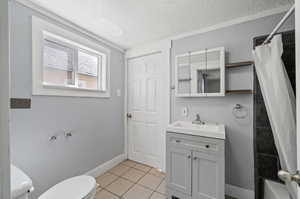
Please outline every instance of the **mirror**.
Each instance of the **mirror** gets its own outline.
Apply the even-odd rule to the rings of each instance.
[[[224,57],[225,51],[223,47],[219,48],[209,49],[202,51],[191,52],[179,55],[176,56],[176,88],[176,96],[181,97],[187,97],[220,96],[224,96],[225,92],[225,68]]]

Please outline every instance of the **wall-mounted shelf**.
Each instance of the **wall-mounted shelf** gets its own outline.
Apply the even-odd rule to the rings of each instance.
[[[229,63],[225,65],[226,69],[236,68],[241,67],[251,66],[255,64],[254,63],[253,61],[242,61],[244,62]],[[249,89],[238,89],[234,90],[226,90],[226,94],[253,94],[253,90]]]
[[[226,64],[226,68],[233,68],[246,66],[250,66],[254,64],[254,62],[252,61],[246,61],[242,62],[230,63]]]
[[[226,90],[226,94],[253,94],[253,90],[249,89],[243,89],[245,90],[240,89],[242,90]]]

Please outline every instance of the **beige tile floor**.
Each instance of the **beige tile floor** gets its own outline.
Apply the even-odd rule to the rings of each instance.
[[[99,185],[95,199],[166,199],[166,191],[165,174],[152,167],[129,160],[126,160],[99,177],[97,178],[97,182]]]
[[[135,162],[130,160],[126,160],[110,170],[96,179],[99,186],[96,195],[95,199],[166,199],[166,187],[165,174],[156,169],[146,165]],[[233,199],[227,196],[226,199]]]

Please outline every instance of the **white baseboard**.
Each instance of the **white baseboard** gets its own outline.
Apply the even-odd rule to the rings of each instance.
[[[226,195],[231,196],[238,199],[254,199],[255,195],[253,190],[250,190],[235,186],[228,184],[226,184],[225,189],[225,191]]]
[[[120,154],[122,155],[117,156],[114,158],[106,162],[91,170],[86,173],[86,175],[89,175],[95,177],[95,178],[101,175],[112,168],[120,163],[126,159],[126,155],[124,154]]]

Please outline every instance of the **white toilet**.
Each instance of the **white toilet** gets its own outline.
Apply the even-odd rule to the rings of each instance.
[[[82,175],[82,176],[73,177],[65,180],[55,185],[47,191],[41,195],[38,199],[94,199],[96,192],[97,185],[96,181],[93,177],[89,176]],[[32,184],[32,180],[21,170],[13,165],[11,165],[11,191],[12,199],[28,199],[30,194],[34,189]]]
[[[31,179],[21,170],[13,165],[11,165],[11,198],[14,199],[28,199],[30,193],[34,190]]]
[[[55,185],[47,191],[41,195],[38,199],[90,199],[94,199],[96,192],[97,185],[95,179],[93,178],[94,177],[82,175],[84,176],[79,176],[67,179]]]

